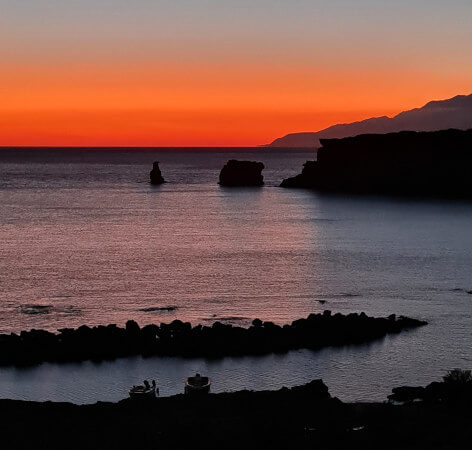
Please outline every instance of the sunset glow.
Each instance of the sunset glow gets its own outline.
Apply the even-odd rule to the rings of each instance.
[[[180,2],[139,0],[135,2],[91,0],[65,2],[40,0],[19,2],[0,1],[0,49],[3,55],[0,65],[0,145],[200,146],[209,145],[240,146],[264,144],[289,132],[316,131],[333,124],[392,114],[421,105],[432,99],[445,98],[472,92],[472,61],[468,57],[471,32],[466,17],[471,17],[472,7],[468,2],[454,1],[445,6],[441,2],[399,1],[394,6],[369,0],[358,1],[356,9],[346,1],[272,1]],[[425,18],[421,10],[428,2],[429,14]]]

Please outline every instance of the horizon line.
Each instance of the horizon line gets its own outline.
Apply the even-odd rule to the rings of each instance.
[[[258,149],[263,150],[286,149],[307,149],[305,150],[315,149],[315,147],[296,147],[292,146],[282,147],[272,147],[266,144],[265,145],[247,146],[214,146],[216,145],[208,146],[188,146],[183,145],[179,146],[135,146],[131,145],[123,146],[95,146],[91,145],[79,146],[62,146],[54,145],[50,146],[46,145],[36,146],[20,146],[22,145],[14,146],[0,146],[0,150],[29,149],[50,149],[52,150],[57,149],[86,150],[101,149],[105,150],[124,149],[141,149],[145,150],[160,149]]]

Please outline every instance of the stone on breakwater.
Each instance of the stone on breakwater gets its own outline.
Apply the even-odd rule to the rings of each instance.
[[[252,327],[246,328],[215,322],[211,327],[199,325],[193,327],[190,323],[175,320],[169,324],[139,326],[135,321],[128,321],[125,328],[121,328],[114,324],[90,328],[84,325],[76,329],[60,329],[58,334],[40,330],[22,331],[19,335],[14,333],[0,335],[0,365],[30,365],[45,362],[57,362],[91,360],[98,361],[133,355],[168,355],[190,357],[221,357],[229,355],[251,355],[286,352],[293,349],[317,349],[327,346],[336,346],[366,343],[403,330],[419,327],[427,323],[422,321],[404,317],[372,318],[363,313],[343,315],[339,313],[332,315],[330,311],[326,311],[322,314],[310,314],[307,318],[295,320],[289,325],[280,326],[270,322],[263,322],[258,319],[254,320]]]
[[[229,160],[221,170],[219,178],[219,184],[223,186],[260,186],[264,184],[262,172],[264,168],[264,164],[260,162],[250,161]]]

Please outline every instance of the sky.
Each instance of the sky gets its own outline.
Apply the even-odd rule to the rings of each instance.
[[[248,146],[264,144],[290,132],[317,131],[333,124],[386,115],[421,106],[430,100],[472,93],[472,0],[132,0],[0,0],[0,146],[24,145],[91,146]]]

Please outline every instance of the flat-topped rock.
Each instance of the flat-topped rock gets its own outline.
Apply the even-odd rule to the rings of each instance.
[[[229,160],[221,170],[219,178],[219,184],[223,186],[261,186],[264,184],[262,172],[264,168],[264,164],[260,162],[250,161]]]
[[[160,162],[156,161],[153,164],[153,168],[150,172],[150,183],[154,185],[157,185],[165,183],[165,181],[162,175],[161,171],[159,167],[159,163]]]
[[[472,178],[469,173],[472,162],[472,130],[444,130],[433,132],[403,132],[386,134],[364,135],[340,139],[321,139],[322,146],[317,153],[317,160],[305,162],[301,174],[283,181],[281,187],[292,187],[309,188],[326,191],[413,196],[435,196],[472,197]]]

